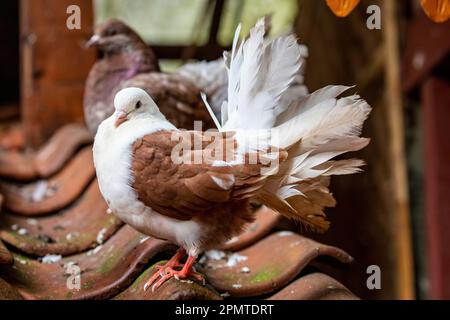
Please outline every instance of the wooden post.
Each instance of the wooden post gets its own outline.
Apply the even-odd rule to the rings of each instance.
[[[400,70],[399,43],[398,33],[397,4],[395,1],[383,1],[382,13],[383,17],[383,26],[382,28],[384,40],[386,62],[385,77],[385,93],[387,117],[391,143],[387,144],[387,151],[388,159],[391,167],[393,208],[395,213],[394,225],[395,229],[394,235],[397,255],[397,297],[400,299],[414,299],[412,249],[411,244],[410,233],[411,229],[410,225],[408,187],[405,161],[404,128],[401,87]]]
[[[20,46],[21,58],[21,97],[22,119],[27,142],[29,146],[36,147],[43,143],[58,127],[70,122],[83,122],[83,115],[82,100],[84,89],[84,83],[88,72],[94,61],[94,52],[84,50],[84,43],[92,33],[93,17],[92,0],[44,0],[40,1],[20,0],[20,28],[21,42]],[[66,9],[70,5],[78,5],[81,10],[81,29],[69,30],[65,22],[69,16]]]

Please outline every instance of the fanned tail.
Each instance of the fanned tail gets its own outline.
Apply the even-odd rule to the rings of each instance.
[[[329,225],[324,212],[324,208],[334,206],[336,202],[329,190],[330,176],[357,173],[364,162],[358,159],[332,160],[337,156],[362,149],[369,143],[369,139],[360,137],[362,126],[371,111],[370,105],[357,95],[337,98],[350,88],[345,86],[328,86],[310,94],[292,95],[295,77],[299,74],[302,60],[302,48],[297,42],[294,36],[281,37],[269,42],[264,42],[264,20],[259,20],[255,27],[251,30],[250,35],[242,44],[238,43],[240,28],[236,30],[231,53],[225,56],[228,73],[228,101],[222,105],[222,130],[235,131],[241,152],[257,152],[268,155],[269,146],[274,146],[276,150],[282,150],[288,154],[275,168],[264,173],[268,178],[255,196],[259,201],[283,215],[297,221],[316,231],[325,231]]]
[[[250,35],[243,43],[239,44],[240,25],[236,30],[231,53],[224,56],[228,70],[228,101],[222,105],[222,130],[249,129],[270,129],[275,123],[277,116],[288,108],[288,99],[283,99],[299,73],[304,52],[304,48],[298,44],[294,35],[283,36],[270,41],[265,41],[266,27],[266,19],[260,19],[250,31]]]
[[[359,137],[363,124],[371,110],[370,106],[356,95],[339,99],[335,97],[349,88],[336,86],[322,89],[305,97],[297,104],[297,108],[289,111],[296,116],[271,129],[279,138],[279,146],[288,151],[288,159],[281,164],[277,173],[269,177],[267,182],[261,192],[259,198],[263,203],[284,215],[300,222],[313,230],[321,232],[327,230],[329,226],[323,208],[335,206],[336,203],[328,188],[331,175],[353,174],[361,171],[360,167],[365,163],[360,159],[331,160],[337,156],[345,153],[359,150],[368,145],[369,139]]]

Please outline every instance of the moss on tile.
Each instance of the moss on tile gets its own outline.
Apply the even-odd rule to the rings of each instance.
[[[72,299],[74,292],[72,291],[68,291],[66,295],[66,299]]]
[[[254,284],[255,283],[267,282],[276,277],[279,275],[279,271],[275,269],[270,268],[266,268],[266,269],[260,271],[253,275],[250,279],[250,283]]]
[[[114,252],[111,254],[110,254],[100,266],[98,269],[98,272],[103,275],[105,275],[109,273],[115,267],[121,256]]]
[[[90,280],[87,281],[81,284],[82,289],[86,290],[90,289],[94,286],[95,282],[96,281]]]

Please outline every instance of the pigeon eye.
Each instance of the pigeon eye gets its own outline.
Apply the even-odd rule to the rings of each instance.
[[[141,101],[137,101],[135,107],[135,109],[139,109],[141,106]]]

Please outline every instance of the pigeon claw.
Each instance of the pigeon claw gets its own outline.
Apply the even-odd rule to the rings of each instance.
[[[204,284],[205,280],[203,276],[197,272],[191,271],[186,272],[185,270],[176,270],[171,267],[165,267],[167,268],[162,268],[153,274],[151,278],[147,282],[144,286],[144,291],[145,291],[152,286],[152,293],[156,290],[167,281],[172,278],[179,280],[183,280],[187,279],[191,277],[199,281]]]
[[[152,293],[156,290],[169,279],[174,278],[178,280],[183,280],[191,277],[200,282],[205,284],[205,280],[204,276],[200,274],[193,270],[193,264],[196,258],[190,256],[186,262],[182,267],[181,270],[176,270],[175,267],[180,267],[180,263],[177,261],[170,261],[166,264],[161,266],[156,266],[156,271],[151,277],[144,285],[144,291],[145,291],[152,286]]]

